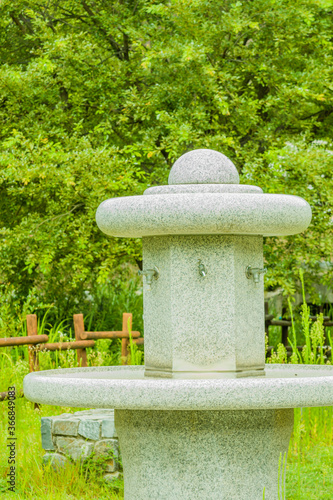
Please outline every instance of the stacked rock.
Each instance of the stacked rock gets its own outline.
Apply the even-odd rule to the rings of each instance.
[[[97,410],[89,410],[76,412],[73,414],[65,413],[58,416],[44,417],[41,418],[41,425],[42,447],[47,452],[42,459],[45,466],[49,464],[55,469],[61,469],[69,461],[81,461],[86,462],[90,459],[94,463],[100,464],[101,473],[106,482],[112,482],[119,477],[119,463],[120,465],[118,442],[114,421],[114,411],[111,409],[101,409]]]

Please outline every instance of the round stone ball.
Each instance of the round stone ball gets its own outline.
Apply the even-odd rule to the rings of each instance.
[[[226,156],[218,151],[207,149],[198,149],[186,153],[179,158],[174,164],[170,172],[168,182],[169,185],[189,184],[239,184],[239,175],[236,168],[230,159]]]

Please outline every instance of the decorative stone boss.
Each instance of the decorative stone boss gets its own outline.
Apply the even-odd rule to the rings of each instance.
[[[148,188],[142,196],[132,196],[107,200],[99,206],[96,217],[99,228],[109,235],[120,237],[143,237],[145,361],[145,375],[157,377],[190,378],[223,378],[263,376],[265,363],[263,274],[266,270],[263,265],[263,236],[284,236],[299,233],[306,229],[311,220],[311,209],[306,201],[296,196],[263,193],[260,187],[239,184],[239,176],[234,164],[224,155],[213,150],[199,149],[185,154],[174,163],[169,176],[169,185]]]

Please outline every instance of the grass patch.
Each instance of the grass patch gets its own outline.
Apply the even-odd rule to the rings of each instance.
[[[320,443],[314,443],[311,448],[303,451],[301,457],[297,454],[289,453],[287,468],[287,500],[332,500],[333,496],[333,447]]]

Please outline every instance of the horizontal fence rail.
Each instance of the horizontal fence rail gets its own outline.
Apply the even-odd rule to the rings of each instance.
[[[94,347],[95,343],[94,341],[69,341],[67,342],[48,343],[40,346],[39,349],[40,352],[49,351],[65,350],[76,349],[83,349],[87,348]]]
[[[121,331],[116,331],[112,332],[84,332],[81,334],[81,338],[86,339],[91,339],[95,340],[102,339],[112,339],[125,338],[129,338],[130,336],[131,335],[127,332]],[[136,338],[140,336],[140,332],[136,331],[132,331],[131,334],[132,338]]]
[[[29,337],[22,337],[4,338],[0,339],[0,347],[11,347],[21,345],[30,345],[44,343],[48,342],[48,336],[46,335],[33,335]]]
[[[129,354],[129,342],[130,336],[136,345],[144,345],[144,339],[138,331],[132,331],[132,313],[123,313],[122,331],[86,331],[84,325],[84,319],[83,314],[77,314],[73,315],[75,337],[75,341],[49,343],[48,335],[42,334],[38,336],[38,329],[37,316],[34,314],[26,316],[27,328],[27,336],[21,337],[0,338],[0,347],[12,347],[26,345],[28,346],[29,360],[29,368],[30,372],[39,370],[39,352],[54,351],[66,351],[72,349],[77,350],[78,367],[87,367],[87,356],[86,349],[94,347],[96,340],[103,339],[121,339],[121,363],[126,366]],[[281,327],[281,340],[286,349],[288,357],[292,352],[292,348],[288,343],[288,330],[292,325],[291,318],[281,319],[274,319],[273,315],[268,313],[268,303],[265,301],[265,330],[268,336],[269,327],[274,326]],[[323,324],[324,328],[333,326],[333,322],[328,316],[324,316]],[[332,350],[330,346],[326,345],[322,349],[326,355],[332,355]],[[8,396],[6,392],[0,392],[0,401],[6,400]],[[273,347],[269,346],[267,350],[267,356],[271,355]],[[309,316],[312,321],[316,320],[317,316]],[[304,346],[297,346],[298,351],[302,351]],[[320,353],[320,346],[317,351]]]
[[[0,392],[0,402],[8,400],[8,392]],[[21,397],[25,396],[24,395],[22,390],[18,390],[20,391],[15,392],[15,396],[16,398]]]
[[[38,328],[37,315],[33,314],[26,317],[27,327],[27,336],[4,338],[0,339],[0,347],[28,346],[29,368],[29,372],[39,371],[40,367],[39,362],[39,352],[54,351],[66,351],[72,349],[77,350],[78,367],[88,367],[86,349],[91,348],[95,346],[95,341],[101,339],[121,339],[121,361],[123,365],[127,364],[129,353],[129,340],[131,336],[134,344],[140,345],[144,345],[144,339],[138,331],[131,331],[132,327],[132,313],[123,313],[122,331],[98,331],[94,332],[85,331],[83,314],[76,314],[73,316],[74,324],[75,340],[71,341],[48,343],[49,338],[47,334],[38,335]],[[8,397],[8,392],[0,392],[0,401],[5,401]],[[18,395],[23,396],[23,391]]]

